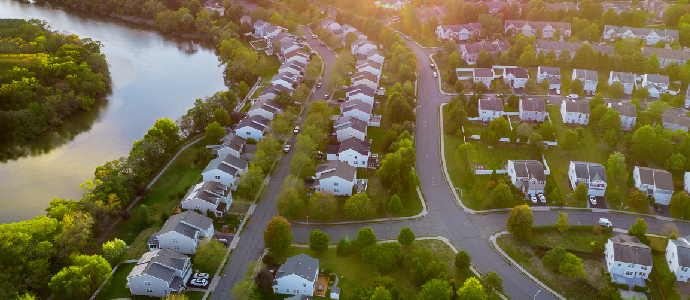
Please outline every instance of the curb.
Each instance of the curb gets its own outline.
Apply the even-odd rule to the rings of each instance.
[[[439,107],[439,126],[441,163],[445,181],[446,181],[450,189],[456,203],[462,210],[468,213],[475,214],[479,212],[474,210],[473,210],[466,207],[462,202],[456,191],[456,189],[453,184],[448,174],[446,162],[445,157],[444,140],[443,133],[443,107],[448,103],[442,103]]]

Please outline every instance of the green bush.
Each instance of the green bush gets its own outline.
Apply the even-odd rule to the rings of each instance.
[[[634,286],[633,289],[633,291],[637,292],[641,292],[646,293],[648,289],[647,287]]]

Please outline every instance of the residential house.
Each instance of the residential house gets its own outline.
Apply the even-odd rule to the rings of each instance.
[[[366,40],[361,39],[351,44],[351,50],[353,55],[359,55],[364,54],[369,51],[378,49],[376,45],[373,42]]]
[[[354,85],[364,85],[372,89],[377,90],[379,81],[376,75],[365,72],[359,72],[354,74],[353,74],[351,78],[351,84]]]
[[[576,161],[571,161],[569,166],[568,175],[572,190],[575,190],[580,183],[585,184],[588,190],[588,195],[593,196],[598,196],[603,197],[607,187],[607,178],[604,166],[600,164],[596,163]]]
[[[474,68],[473,71],[473,83],[476,84],[479,82],[483,82],[484,83],[486,87],[490,87],[495,75],[494,70],[491,68]]]
[[[643,47],[642,52],[645,57],[648,57],[654,54],[656,54],[659,60],[660,68],[666,68],[671,62],[675,62],[679,66],[684,64],[688,60],[690,60],[690,51],[684,50],[676,50],[664,48],[647,47]]]
[[[323,19],[321,25],[322,23],[322,28],[331,32],[333,32],[337,30],[341,30],[342,32],[342,28],[340,24],[332,20],[328,19]]]
[[[354,137],[352,137],[345,140],[339,145],[334,145],[327,156],[327,160],[338,160],[354,167],[367,168],[367,163],[371,155],[370,147],[371,147],[369,142],[360,140]]]
[[[638,80],[638,76],[634,74],[630,73],[620,72],[611,71],[608,81],[608,85],[611,86],[615,82],[619,82],[623,85],[625,94],[631,94],[635,85]]]
[[[372,49],[365,51],[359,55],[364,55],[366,56],[368,60],[372,60],[378,63],[383,65],[383,63],[385,58],[382,53],[382,52],[376,49]]]
[[[536,98],[534,99],[520,99],[519,106],[519,112],[520,120],[527,122],[543,122],[547,114],[546,109],[546,104],[544,98]]]
[[[330,192],[337,196],[351,196],[353,193],[353,188],[357,181],[356,176],[357,168],[339,160],[333,160],[319,165],[316,168],[316,176],[312,183],[307,183],[307,187],[313,187],[315,192]]]
[[[576,124],[587,125],[589,120],[590,110],[588,101],[583,100],[565,99],[561,101],[561,108],[560,110],[564,124]]]
[[[379,81],[382,73],[381,68],[381,64],[379,64],[373,61],[366,61],[368,62],[364,62],[358,63],[356,65],[356,72],[358,73],[362,72],[363,73],[368,73],[376,76]]]
[[[254,31],[254,36],[258,38],[263,38],[265,35],[265,31],[271,24],[266,22],[262,20],[258,20],[253,23]]]
[[[674,132],[681,130],[687,133],[690,125],[690,117],[687,117],[686,113],[682,111],[675,109],[667,109],[662,116],[662,124],[664,128],[669,129]]]
[[[223,142],[219,147],[212,150],[212,154],[213,154],[217,157],[224,157],[230,155],[240,158],[244,155],[244,147],[246,143],[246,139],[234,133],[230,136],[226,136]]]
[[[684,175],[684,190],[689,193],[690,193],[690,172],[685,172]]]
[[[661,41],[669,44],[678,39],[679,37],[679,30],[644,28],[636,28],[625,26],[605,25],[601,39],[613,41],[619,37],[624,39],[627,38],[640,38],[644,40],[648,46],[654,45]]]
[[[540,83],[545,80],[549,80],[550,86],[549,84],[549,89],[561,89],[561,82],[562,76],[561,78],[560,68],[556,67],[540,66],[538,68],[538,74],[537,81]]]
[[[303,51],[304,47],[303,43],[295,40],[288,40],[286,41],[281,43],[280,47],[281,49],[281,53],[283,56],[286,55],[291,52],[300,50]]]
[[[293,62],[286,62],[281,65],[278,70],[278,74],[282,74],[285,73],[289,76],[298,78],[300,80],[303,78],[306,66],[307,65],[296,61],[291,61]]]
[[[577,79],[579,79],[583,84],[583,91],[588,94],[592,95],[596,93],[598,82],[598,71],[579,69],[573,69],[571,81]]]
[[[379,7],[396,10],[400,10],[410,1],[400,0],[381,0],[374,2],[374,3]]]
[[[471,36],[480,36],[482,28],[482,25],[479,23],[468,23],[470,24],[454,25],[440,25],[437,27],[435,32],[437,36],[439,41],[444,40],[468,41]]]
[[[557,31],[559,37],[569,37],[571,34],[571,23],[557,22],[531,21],[518,20],[506,20],[504,26],[504,33],[512,32],[515,35],[522,33],[527,36],[534,36],[540,28],[542,32],[540,37],[536,39],[542,39],[540,38],[548,39],[552,38]]]
[[[656,98],[660,97],[661,94],[668,92],[669,84],[669,77],[665,75],[653,74],[643,74],[642,79],[641,88],[646,88],[649,92],[649,96]]]
[[[305,254],[298,254],[298,255],[288,258],[284,264],[276,272],[273,284],[274,293],[279,294],[283,294],[300,295],[312,297],[315,289],[319,271],[319,260],[311,257]]]
[[[369,104],[361,100],[348,100],[341,105],[341,117],[353,117],[365,122],[369,122],[371,115],[372,106]]]
[[[275,98],[281,90],[287,90],[289,94],[292,91],[281,85],[270,85],[263,90],[257,100],[260,102],[268,100],[276,99]]]
[[[275,37],[282,32],[284,32],[286,29],[280,26],[274,25],[270,25],[265,29],[263,39],[264,37],[264,41],[268,44],[270,44],[270,40]]]
[[[169,249],[158,249],[143,254],[132,270],[127,276],[127,285],[132,295],[144,295],[152,297],[165,297],[171,294],[183,292],[186,288],[185,284],[192,274],[191,263],[190,258],[176,251]]]
[[[570,59],[573,59],[576,53],[584,43],[580,42],[554,41],[548,40],[536,40],[536,54],[540,55],[543,51],[545,56],[549,51],[553,50],[557,58],[560,58],[562,53],[567,50],[570,56]],[[606,53],[610,55],[615,53],[614,46],[610,45],[602,43],[603,44],[590,44],[594,51],[602,54]]]
[[[521,190],[526,194],[543,194],[546,181],[545,174],[542,163],[535,160],[508,160],[507,165],[507,171],[513,185]]]
[[[554,10],[559,11],[557,10],[570,11],[575,11],[579,10],[579,3],[577,2],[562,2],[558,3],[545,3],[547,8],[550,10]]]
[[[351,137],[355,137],[363,141],[366,139],[366,135],[368,123],[359,119],[355,117],[343,117],[334,122],[333,126],[334,128],[334,135],[336,135],[338,141],[341,142]]]
[[[224,213],[228,210],[233,201],[230,187],[214,181],[204,181],[191,187],[188,192],[184,197],[181,202],[182,209],[191,210],[197,210],[203,214],[205,214],[209,211],[215,214],[216,217],[222,217]]]
[[[260,125],[264,126],[268,126],[268,121],[272,121],[275,115],[283,112],[283,106],[271,99],[266,100],[260,100],[253,105],[248,112],[246,119],[256,117],[260,117],[264,119],[252,119],[244,122],[251,121]],[[242,135],[243,137],[248,138],[249,133],[246,135]],[[260,136],[254,136],[255,139],[260,139]],[[262,135],[265,130],[262,130],[261,136]],[[239,123],[241,124],[244,119]],[[267,121],[262,120],[266,119]]]
[[[483,5],[488,13],[494,15],[498,14],[498,13],[500,9],[509,5],[509,2],[505,2],[498,0],[494,0],[487,2],[483,1],[477,2],[465,2],[471,4],[474,6]]]
[[[622,284],[640,286],[646,286],[644,281],[648,279],[653,267],[653,262],[651,248],[644,244],[636,237],[623,234],[618,235],[608,239],[605,248],[605,258],[608,272],[610,273],[612,282]]]
[[[636,123],[637,111],[637,107],[633,104],[629,103],[615,102],[608,103],[608,107],[616,110],[619,114],[621,122],[621,127],[623,130],[630,131],[632,130]]]
[[[479,58],[479,54],[483,49],[488,53],[490,53],[497,57],[500,56],[501,53],[510,49],[510,43],[507,41],[498,41],[498,40],[490,43],[484,42],[480,42],[472,44],[458,44],[458,50],[461,55],[461,58],[469,64],[475,64]]]
[[[643,8],[645,12],[653,14],[659,19],[662,19],[664,14],[665,13],[667,9],[667,8],[672,4],[665,1],[659,0],[647,0],[643,1]]]
[[[505,67],[503,76],[505,84],[510,86],[514,88],[520,88],[524,89],[526,85],[528,78],[528,74],[526,68],[512,67]]]
[[[148,241],[148,246],[151,251],[158,249],[171,249],[184,254],[195,254],[198,247],[204,239],[211,238],[214,233],[213,220],[192,210],[188,210],[178,214],[172,215],[165,223],[159,232],[153,234]]]
[[[295,90],[299,85],[299,81],[297,77],[298,76],[292,76],[288,74],[276,74],[271,78],[270,83],[275,86],[275,85],[279,85],[285,87],[287,90],[291,92]]]
[[[360,100],[368,104],[373,106],[374,102],[374,97],[376,94],[376,89],[364,84],[360,84],[356,85],[352,85],[346,88],[346,100]]]
[[[653,197],[656,204],[668,205],[674,191],[672,174],[664,170],[635,166],[633,173],[633,178],[635,183],[635,187],[649,196]]]
[[[307,52],[303,50],[297,50],[289,52],[285,56],[285,63],[296,61],[303,64],[308,64],[310,60],[310,54]]]
[[[479,99],[478,108],[479,117],[482,121],[487,122],[493,121],[495,119],[502,116],[504,111],[503,100],[497,97],[492,98],[491,97]]]
[[[447,12],[448,14],[448,9],[444,6],[440,6],[433,5],[435,6],[425,8],[421,8],[417,10],[417,16],[420,21],[422,24],[426,23],[427,19],[430,18],[436,17],[438,19],[439,23],[442,22],[444,17]]]
[[[665,253],[665,257],[670,271],[675,274],[677,282],[678,281],[687,283],[690,278],[690,244],[688,240],[690,236],[682,237],[676,239],[668,239],[668,241]]]
[[[240,18],[240,25],[244,23],[246,23],[253,27],[252,25],[252,21],[251,16],[244,15],[244,16]]]
[[[248,161],[235,157],[231,155],[227,155],[226,157],[219,157],[212,160],[209,163],[202,173],[203,181],[214,181],[228,186],[233,190],[237,190],[237,182],[240,176],[244,174],[248,169]]]

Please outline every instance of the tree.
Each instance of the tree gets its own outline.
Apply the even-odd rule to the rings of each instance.
[[[360,194],[356,194],[347,199],[343,208],[348,216],[355,219],[359,219],[363,218],[369,214],[370,210],[371,202],[369,198],[364,192]]]
[[[571,129],[567,129],[564,135],[563,141],[561,143],[562,148],[565,150],[572,150],[576,148],[578,144],[579,140],[579,139],[578,135],[576,131]]]
[[[580,276],[584,276],[584,272],[582,262],[580,258],[575,255],[571,253],[567,252],[564,256],[559,266],[559,272],[566,275],[570,277]]]
[[[290,227],[291,224],[283,217],[273,217],[271,221],[268,224],[264,233],[264,240],[265,246],[275,252],[280,253],[286,250],[289,246],[293,238],[292,231]]]
[[[661,120],[661,117],[664,112],[669,108],[669,104],[667,102],[661,101],[654,101],[650,103],[645,107],[645,111],[653,120],[657,120],[657,121]]]
[[[64,268],[60,271],[50,280],[49,287],[58,299],[88,299],[99,287],[110,274],[112,269],[110,265],[104,258],[99,255],[80,255],[75,257],[72,265]]]
[[[503,281],[501,277],[494,271],[490,271],[490,272],[481,277],[481,284],[489,294],[498,294],[503,293],[503,289],[502,285]]]
[[[326,251],[328,249],[328,245],[330,241],[330,239],[329,235],[323,232],[322,232],[318,229],[311,231],[309,235],[310,245],[310,249],[311,251],[320,252]]]
[[[442,280],[438,279],[431,279],[423,285],[419,296],[419,300],[450,300],[453,292],[449,285],[447,281]]]
[[[512,194],[509,187],[504,183],[500,183],[490,192],[490,196],[492,203],[494,207],[503,207],[510,202],[512,198]]]
[[[461,249],[456,254],[454,260],[454,264],[456,268],[463,269],[468,269],[471,265],[471,257],[466,251]]]
[[[544,266],[550,270],[555,273],[559,273],[559,267],[565,256],[566,252],[564,248],[560,247],[557,247],[550,250],[545,254],[543,258],[543,262]]]
[[[408,246],[412,245],[415,239],[415,235],[413,231],[408,227],[403,227],[400,232],[398,236],[398,241],[401,245]]]
[[[633,187],[634,188],[630,188],[628,196],[628,202],[629,206],[636,210],[640,211],[646,209],[648,203],[647,200],[647,195],[638,189]]]
[[[375,291],[371,298],[368,299],[372,300],[391,300],[391,294],[386,288],[382,286],[378,286]]]
[[[222,126],[229,126],[231,123],[231,117],[226,110],[222,108],[219,108],[213,111],[213,120],[218,123]]]
[[[458,51],[454,51],[450,54],[449,58],[448,65],[450,69],[454,70],[459,67],[460,63],[460,55]]]
[[[318,220],[325,221],[331,219],[335,215],[337,208],[337,201],[334,194],[329,191],[324,191],[315,193],[310,197],[309,202],[309,210],[310,214],[314,216]]]
[[[608,87],[608,92],[610,97],[616,99],[620,99],[624,92],[624,88],[622,84],[618,81],[616,81]]]
[[[484,300],[488,298],[479,280],[475,277],[469,277],[464,283],[462,287],[458,289],[457,293],[460,299],[465,300]]]
[[[273,13],[273,14],[270,18],[270,23],[274,25],[281,25],[282,23],[282,17],[277,13]]]
[[[583,82],[579,79],[576,78],[575,80],[571,81],[569,88],[571,94],[580,94],[582,91],[584,87],[584,86]]]
[[[207,239],[200,244],[197,250],[194,260],[194,265],[195,269],[201,270],[202,272],[213,273],[217,270],[226,252],[226,248],[224,244],[215,239]]]
[[[358,232],[356,241],[358,246],[361,248],[375,244],[377,240],[372,228],[368,227],[362,227]]]
[[[462,93],[464,89],[464,83],[463,85],[462,81],[459,80],[455,82],[454,87],[455,91],[458,93]]]
[[[359,38],[356,33],[352,32],[348,32],[345,37],[345,46],[349,49],[351,48],[351,44],[359,39]]]
[[[272,271],[267,269],[263,269],[255,276],[254,281],[256,285],[256,289],[265,295],[270,295],[274,293],[273,287],[273,283],[274,277]]]
[[[243,99],[247,96],[250,89],[247,84],[243,81],[241,81],[238,86],[237,90],[239,99]]]
[[[514,235],[519,238],[527,240],[531,239],[531,228],[534,222],[534,217],[530,207],[527,204],[523,205],[515,206],[511,211],[507,223],[508,230]]]
[[[207,143],[213,145],[219,144],[220,140],[220,139],[224,137],[226,133],[224,128],[218,122],[214,121],[213,123],[209,124],[206,128],[205,138]]]
[[[579,203],[587,202],[588,198],[588,192],[587,187],[584,183],[580,182],[576,188],[570,195],[570,196]]]
[[[591,250],[593,253],[597,253],[598,254],[603,252],[605,247],[600,243],[597,241],[592,241],[590,244]]]
[[[391,197],[388,203],[388,210],[393,213],[395,213],[400,212],[403,208],[401,201],[398,195],[396,194],[392,196]]]
[[[632,225],[628,233],[632,236],[635,236],[641,239],[646,235],[647,230],[648,226],[645,221],[644,219],[638,218],[636,221],[636,223]]]
[[[679,172],[684,170],[686,165],[686,157],[682,154],[678,153],[674,153],[667,159],[666,164],[665,163],[667,169],[671,170],[672,172],[674,171]]]
[[[495,132],[498,137],[503,137],[507,135],[510,131],[510,125],[507,119],[502,117],[498,117],[500,118],[496,118],[489,123],[489,130]]]
[[[339,256],[343,256],[345,257],[349,256],[350,246],[350,244],[347,239],[341,239],[337,246],[337,247],[336,251]]]
[[[91,237],[92,231],[91,231],[94,221],[87,213],[77,212],[72,214],[64,216],[62,222],[60,222],[62,229],[58,235],[55,238],[54,244],[60,249],[59,254],[59,258],[66,258],[74,253],[86,248]]]
[[[233,298],[239,300],[254,300],[260,297],[255,296],[257,289],[255,282],[251,277],[245,277],[244,279],[236,283],[231,291]]]
[[[617,151],[609,156],[607,163],[607,169],[608,177],[612,179],[621,178],[625,177],[624,173],[626,169],[625,157],[622,153]]]
[[[669,204],[669,209],[671,213],[672,217],[677,218],[686,219],[688,215],[688,209],[690,209],[690,197],[686,191],[682,191],[680,192],[676,192],[673,196]]]
[[[570,225],[568,224],[569,220],[569,218],[568,214],[563,212],[559,212],[559,215],[557,223],[553,224],[557,226],[560,233],[562,233],[566,231],[570,228]]]
[[[237,195],[238,196],[247,199],[253,199],[263,184],[264,178],[265,177],[263,171],[261,167],[252,163],[248,166],[248,170],[245,174],[241,175],[237,189],[233,196]],[[255,155],[255,162],[257,157]]]
[[[483,94],[487,91],[487,87],[485,83],[482,81],[480,81],[475,84],[475,90],[479,95]]]
[[[300,185],[300,180],[292,175],[288,175],[285,180],[281,187],[281,191],[277,198],[277,203],[276,205],[281,215],[291,218],[297,217],[303,211],[304,205],[304,201],[302,198],[298,189]],[[317,220],[319,217],[317,214]]]
[[[361,254],[361,259],[366,262],[374,264],[378,268],[385,270],[389,269],[396,265],[397,259],[399,255],[400,249],[400,245],[397,243],[387,242],[389,243],[375,244],[371,245],[363,248]]]
[[[109,262],[111,266],[114,265],[118,265],[124,258],[127,253],[129,248],[124,241],[117,238],[107,242],[102,245],[102,249],[104,258]]]
[[[600,234],[602,231],[602,225],[598,222],[596,222],[593,226],[593,230],[594,234]]]

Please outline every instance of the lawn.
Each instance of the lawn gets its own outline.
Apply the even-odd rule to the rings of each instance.
[[[339,90],[335,92],[334,91],[332,98],[333,99],[345,99],[346,97],[346,91],[344,90]]]
[[[132,270],[136,265],[136,263],[130,263],[128,264],[121,264],[110,279],[109,284],[105,289],[101,290],[95,299],[98,300],[105,300],[121,298],[128,298],[132,297],[130,290],[126,287],[127,281],[127,277]]]
[[[367,138],[372,139],[371,148],[371,152],[376,154],[380,154],[387,153],[387,149],[382,149],[383,138],[387,132],[387,129],[383,127],[378,127],[368,126],[367,129]]]
[[[271,79],[272,77],[278,73],[278,69],[280,68],[281,64],[277,57],[278,56],[273,55],[266,58],[267,63],[262,69],[260,74],[264,81]]]
[[[442,86],[442,91],[449,93],[455,93],[455,88],[442,79],[447,75],[443,74],[449,74],[449,63],[448,65],[449,55],[444,55],[440,56],[434,53],[432,56],[435,63],[437,74],[441,78]],[[465,88],[465,92],[469,92],[470,88],[470,84],[464,84]]]
[[[265,89],[265,86],[261,86],[257,88],[251,97],[253,99],[255,99],[259,97],[264,89]]]
[[[509,234],[500,236],[497,240],[498,245],[502,248],[504,252],[514,260],[527,271],[549,287],[568,299],[585,300],[598,299],[596,292],[580,282],[576,279],[572,279],[561,275],[555,274],[546,268],[539,257],[526,241],[520,240]],[[605,268],[605,263],[603,258],[581,257],[585,275],[582,279],[595,288],[603,288],[608,283],[604,274]],[[552,247],[560,245],[553,244]]]
[[[670,271],[666,262],[664,254],[658,254],[652,253],[654,266],[649,277],[648,285],[649,289],[647,295],[653,299],[657,299],[678,300],[682,299],[674,274]],[[668,286],[664,287],[662,282],[672,282],[670,289]]]
[[[603,232],[599,234],[595,234],[592,230],[591,225],[584,228],[573,228],[561,234],[559,234],[557,230],[549,228],[541,228],[535,227],[532,231],[532,244],[540,246],[553,247],[556,245],[567,249],[587,252],[591,252],[590,242],[597,241],[602,245],[606,244],[607,241],[613,234]]]

